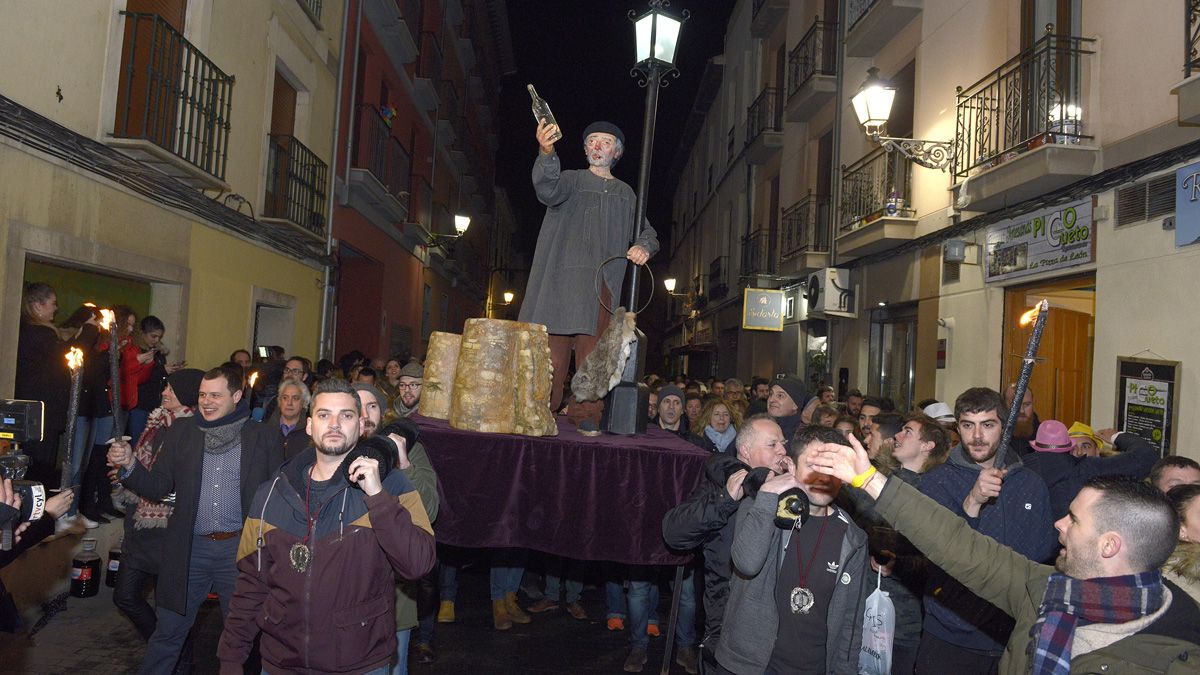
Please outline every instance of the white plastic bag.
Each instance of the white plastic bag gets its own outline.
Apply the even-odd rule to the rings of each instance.
[[[881,570],[877,575],[877,588],[867,598],[864,610],[862,640],[858,671],[860,675],[890,675],[893,639],[895,631],[895,611],[894,606],[888,595],[881,587]]]

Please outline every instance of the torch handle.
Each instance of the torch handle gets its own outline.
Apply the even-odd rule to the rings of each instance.
[[[73,463],[76,423],[78,413],[82,374],[82,367],[71,368],[71,383],[67,414],[67,423],[65,437],[65,450],[63,456],[62,469],[60,481],[60,488],[65,489],[73,487],[74,473]]]
[[[115,324],[110,332],[110,347],[109,352],[111,385],[110,390],[112,402],[113,432],[113,438],[121,439],[124,429],[124,421],[122,417],[120,387],[120,354],[119,339]]]
[[[1003,469],[1005,456],[1009,448],[1013,431],[1035,362],[1037,353],[1048,316],[1048,304],[1043,299],[1027,348],[1018,379],[1015,385],[1013,398],[1003,430],[993,467]]]

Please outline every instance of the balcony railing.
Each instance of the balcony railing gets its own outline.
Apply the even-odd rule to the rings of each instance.
[[[827,253],[830,249],[830,201],[827,196],[810,193],[783,212],[783,227],[781,235],[781,256],[786,259],[805,253]]]
[[[273,134],[269,135],[268,176],[264,213],[265,217],[285,219],[320,237],[326,236],[325,209],[327,174],[327,166],[309,149],[292,136]]]
[[[842,233],[851,231],[880,217],[912,217],[910,186],[911,162],[897,152],[889,153],[881,146],[852,165],[843,169],[843,194],[840,229]]]
[[[746,145],[751,144],[763,131],[782,131],[782,107],[780,103],[780,89],[769,87],[764,89],[747,109],[747,134]]]
[[[761,228],[742,238],[742,276],[748,276],[773,274],[775,270],[775,242],[769,229]]]
[[[1081,55],[1094,53],[1086,48],[1093,40],[1068,36],[1046,35],[1035,44],[966,89],[960,89],[957,98],[957,127],[954,175],[965,178],[975,169],[993,166],[1025,151],[1047,143],[1078,144],[1085,137],[1081,86],[1082,80]]]
[[[433,191],[428,179],[424,175],[414,174],[411,181],[412,189],[412,196],[410,202],[415,207],[415,211],[410,207],[409,221],[419,223],[428,231],[433,233],[432,224],[432,199]]]
[[[791,52],[788,59],[788,96],[793,95],[815,75],[836,76],[837,23],[821,21],[818,18],[810,29]]]
[[[725,296],[728,290],[728,256],[718,256],[710,262],[708,278],[708,294],[712,299],[717,299]]]
[[[852,31],[858,22],[871,8],[875,4],[876,0],[849,0],[847,8],[847,22],[848,30]]]
[[[421,32],[417,73],[418,77],[424,78],[435,81],[441,80],[443,71],[443,58],[440,43],[436,34],[429,31]]]
[[[1185,78],[1191,76],[1193,72],[1200,71],[1200,0],[1184,0],[1185,12],[1185,24],[1186,28],[1185,37]]]
[[[320,26],[320,19],[323,0],[297,0],[297,2],[315,25]]]
[[[116,137],[149,141],[216,177],[224,180],[230,128],[231,97],[234,81],[157,14],[120,12],[126,19],[114,133]]]

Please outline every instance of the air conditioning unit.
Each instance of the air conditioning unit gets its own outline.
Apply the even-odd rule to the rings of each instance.
[[[855,289],[850,282],[850,270],[841,268],[825,268],[810,274],[804,292],[810,313],[822,314],[831,316],[856,317]]]

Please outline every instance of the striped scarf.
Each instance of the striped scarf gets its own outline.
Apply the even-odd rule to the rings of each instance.
[[[184,407],[176,414],[160,406],[150,413],[144,430],[138,441],[134,451],[136,460],[150,471],[162,450],[162,444],[159,438],[160,432],[170,426],[178,418],[193,416],[193,408]],[[139,498],[134,516],[134,529],[165,528],[173,509],[171,505]]]
[[[1163,583],[1160,571],[1154,570],[1133,575],[1081,580],[1056,572],[1050,576],[1043,599],[1038,611],[1038,618],[1031,628],[1028,650],[1032,674],[1037,675],[1069,675],[1075,628],[1095,623],[1112,624],[1128,622],[1158,611],[1163,603]]]

